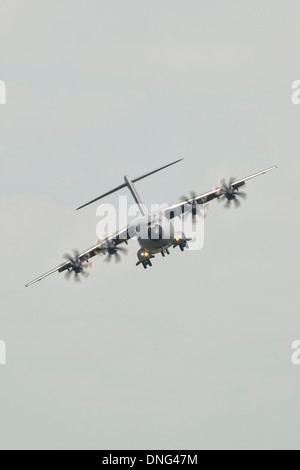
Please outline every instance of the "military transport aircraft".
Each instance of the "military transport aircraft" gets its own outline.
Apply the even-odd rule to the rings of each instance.
[[[207,192],[197,196],[195,192],[191,192],[191,197],[182,197],[180,202],[165,208],[158,213],[153,212],[148,214],[135,188],[135,183],[163,169],[182,161],[181,159],[134,179],[124,176],[124,183],[89,202],[81,206],[77,210],[81,209],[127,186],[140,211],[140,217],[123,229],[103,239],[87,250],[81,253],[75,250],[73,256],[64,254],[65,262],[38,278],[26,284],[26,288],[56,272],[65,272],[65,276],[68,280],[73,273],[76,281],[80,281],[80,276],[89,277],[86,269],[90,264],[90,259],[97,255],[105,255],[108,261],[115,257],[116,261],[120,261],[120,254],[127,251],[121,244],[128,244],[128,239],[137,238],[140,248],[137,254],[138,259],[137,266],[142,265],[145,269],[152,266],[152,259],[159,253],[163,256],[170,253],[169,248],[178,246],[183,252],[188,246],[189,238],[182,232],[175,232],[173,219],[180,217],[187,213],[191,214],[194,223],[200,211],[212,200],[225,201],[224,207],[229,208],[233,202],[236,208],[240,206],[239,198],[247,198],[246,192],[239,191],[241,187],[245,185],[247,181],[255,177],[266,173],[277,168],[277,165],[242,179],[230,178],[227,184],[223,178],[219,186]]]

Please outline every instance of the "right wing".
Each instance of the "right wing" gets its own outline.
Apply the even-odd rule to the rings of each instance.
[[[164,210],[164,214],[167,218],[172,219],[176,217],[180,217],[183,213],[189,210],[189,204],[196,200],[197,204],[204,205],[208,203],[214,199],[218,199],[222,195],[223,187],[219,187],[212,190],[195,197],[196,198],[191,198],[181,202],[168,207]],[[278,168],[276,165],[272,167],[254,174],[242,179],[237,180],[232,183],[231,186],[234,190],[238,190],[238,189],[246,184],[246,181],[269,172]]]

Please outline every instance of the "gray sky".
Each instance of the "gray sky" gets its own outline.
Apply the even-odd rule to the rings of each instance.
[[[300,106],[291,105],[291,83],[299,78],[300,6],[299,1],[174,1],[115,0],[109,1],[3,0],[0,4],[0,80],[7,82],[7,105],[0,105],[1,213],[2,276],[1,283],[0,339],[7,343],[7,366],[0,366],[0,448],[97,448],[102,449],[299,448],[300,368],[291,364],[291,343],[300,337],[299,300],[299,138]],[[281,169],[248,183],[248,197],[241,210],[227,212],[215,203],[206,223],[204,250],[185,254],[176,251],[167,259],[157,258],[151,271],[135,268],[137,243],[132,240],[128,257],[119,265],[108,266],[97,258],[91,279],[79,285],[68,283],[57,274],[26,290],[23,284],[60,263],[62,254],[76,247],[83,251],[95,240],[96,205],[75,213],[76,206],[121,183],[124,173],[136,176],[183,156],[185,161],[138,184],[138,189],[145,203],[174,202],[191,188],[201,192],[212,188],[222,175],[242,177],[277,163]]]

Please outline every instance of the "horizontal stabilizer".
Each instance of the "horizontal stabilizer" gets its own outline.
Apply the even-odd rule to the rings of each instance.
[[[103,198],[126,187],[127,187],[127,183],[123,183],[123,184],[113,189],[81,206],[75,210],[79,210]],[[184,159],[180,159],[173,162],[162,167],[152,171],[148,173],[134,179],[132,179],[132,183],[138,182],[139,181],[153,174],[171,166],[183,160]]]
[[[105,197],[126,187],[127,186],[126,183],[123,184],[115,188],[100,196],[85,204],[77,208],[76,210],[79,210]]]

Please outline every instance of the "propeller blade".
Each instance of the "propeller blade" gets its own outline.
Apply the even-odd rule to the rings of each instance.
[[[87,269],[92,267],[92,263],[90,263],[88,258],[84,256],[81,260],[80,257],[80,252],[74,248],[73,253],[74,251],[74,256],[73,258],[68,254],[63,255],[64,259],[68,260],[70,264],[69,267],[64,276],[66,280],[70,280],[73,272],[74,276],[74,280],[77,282],[81,282],[81,278],[80,274],[84,276],[85,277],[89,277],[89,273],[86,272],[86,268]]]
[[[236,209],[240,207],[241,205],[240,201],[236,198],[234,199],[233,199],[235,206]]]
[[[86,278],[90,277],[91,275],[92,274],[85,271],[82,271],[81,274]]]
[[[236,193],[236,196],[239,196],[244,199],[247,199],[248,196],[247,193],[239,191],[239,192]]]
[[[121,257],[119,253],[117,251],[115,254],[115,259],[116,263],[120,263],[121,261]]]
[[[230,177],[229,182],[229,186],[230,186],[236,181],[236,177],[235,176],[231,176],[233,177]]]
[[[124,247],[120,247],[122,246],[118,247],[117,246],[117,250],[120,252],[125,254],[126,256],[128,253],[128,249]]]
[[[232,201],[236,208],[240,207],[241,204],[237,197],[239,196],[244,199],[246,199],[248,195],[244,192],[239,192],[237,188],[235,189],[233,186],[234,182],[236,181],[236,177],[232,176],[229,180],[228,184],[226,184],[226,182],[224,178],[223,177],[220,181],[221,187],[219,192],[221,193],[218,197],[217,195],[217,200],[226,200],[226,201],[223,207],[228,210],[231,206]]]
[[[67,271],[64,276],[66,280],[68,280],[69,281],[71,277],[72,273],[72,271]]]
[[[107,263],[110,263],[112,258],[112,254],[108,253],[108,254],[105,259],[104,261]]]

